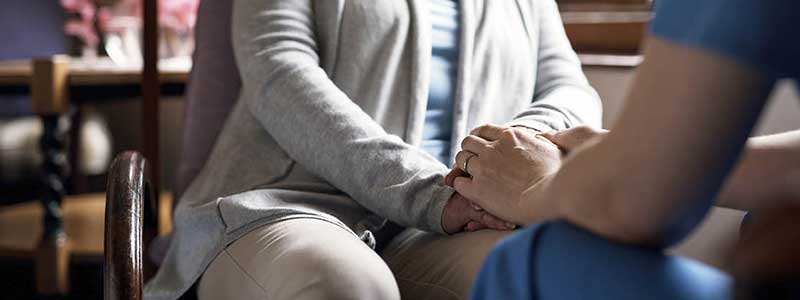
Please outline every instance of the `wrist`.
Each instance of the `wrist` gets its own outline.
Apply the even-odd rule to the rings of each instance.
[[[450,216],[446,215],[451,213],[451,209],[448,207],[452,205],[454,198],[458,195],[454,190],[443,200],[436,204],[434,211],[438,211],[439,219],[439,224],[438,233],[449,235],[454,233],[451,227],[453,227],[453,224],[450,224],[451,220]]]
[[[556,173],[552,173],[543,177],[530,187],[524,191],[520,201],[520,208],[523,212],[524,220],[519,220],[519,224],[526,224],[555,219],[560,216],[558,201],[554,201],[554,197],[550,195],[551,186]]]

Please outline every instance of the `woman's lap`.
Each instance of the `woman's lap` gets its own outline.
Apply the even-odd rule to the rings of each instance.
[[[383,251],[381,255],[389,266],[397,279],[403,299],[424,299],[451,300],[468,299],[470,287],[476,276],[482,263],[496,242],[512,232],[505,231],[483,230],[475,232],[465,232],[447,236],[434,233],[425,232],[415,229],[406,229],[392,240]]]
[[[497,241],[510,233],[489,230],[446,236],[408,228],[394,239],[383,252],[383,259],[356,237],[338,226],[318,219],[293,219],[263,226],[252,231],[231,244],[216,257],[205,272],[198,286],[199,299],[220,299],[224,298],[241,299],[261,298],[276,299],[337,299],[332,293],[339,291],[349,291],[353,293],[337,297],[349,299],[398,299],[402,296],[411,299],[467,299],[470,286],[476,275],[483,260]],[[327,284],[311,284],[323,280]]]
[[[317,219],[299,218],[266,225],[252,231],[231,244],[216,257],[205,272],[198,286],[199,299],[354,299],[399,299],[400,295],[395,281],[390,270],[378,255],[358,238],[337,225]]]
[[[656,299],[729,299],[732,280],[726,275],[712,268],[689,259],[665,255],[658,250],[637,247],[611,242],[563,222],[554,222],[530,226],[501,241],[485,261],[472,290],[472,299]]]

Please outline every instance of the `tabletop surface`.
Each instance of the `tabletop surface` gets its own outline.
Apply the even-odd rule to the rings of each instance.
[[[141,79],[141,66],[121,66],[104,57],[95,59],[91,62],[80,58],[71,58],[69,68],[69,79],[71,85],[103,85],[126,84],[138,84]],[[0,61],[0,85],[28,85],[32,74],[32,60],[28,59]],[[162,83],[183,83],[187,79],[192,63],[190,57],[175,57],[177,58],[164,59],[159,62],[160,79]]]

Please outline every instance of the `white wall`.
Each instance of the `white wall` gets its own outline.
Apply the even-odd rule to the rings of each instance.
[[[721,208],[715,208],[698,230],[679,246],[675,248],[673,252],[691,257],[722,268],[727,267],[731,247],[736,243],[738,236],[738,227],[744,212]],[[601,96],[604,104],[604,127],[609,128],[617,118],[624,102],[624,98],[632,82],[635,70],[629,68],[587,67],[584,71],[592,84]],[[769,105],[755,131],[755,135],[760,135],[780,132],[800,128],[800,98],[794,85],[789,82],[781,82],[773,93]]]

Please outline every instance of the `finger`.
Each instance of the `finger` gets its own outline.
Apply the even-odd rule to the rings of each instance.
[[[445,185],[452,187],[453,187],[453,183],[456,177],[464,176],[468,176],[469,175],[455,165],[445,177],[444,180]]]
[[[559,149],[559,146],[552,141],[548,138],[542,134],[537,134],[535,137],[540,141],[549,147],[552,147],[556,149]]]
[[[469,200],[457,193],[453,193],[446,205],[443,213],[442,214],[442,225],[446,233],[451,234],[465,230],[465,225],[472,220],[471,215],[471,208],[469,204]]]
[[[473,209],[477,211],[482,211],[483,209],[482,207],[478,205],[471,201],[469,202]]]
[[[476,221],[469,221],[465,227],[465,231],[470,232],[476,231],[488,228],[489,227],[487,227],[481,223]]]
[[[472,215],[472,220],[478,221],[487,227],[492,229],[499,230],[509,230],[513,229],[513,224],[500,219],[492,215],[487,212],[474,212]]]
[[[461,169],[465,174],[470,175],[475,175],[475,167],[474,169],[475,164],[478,160],[478,155],[469,151],[462,150],[457,153],[455,161],[457,168]]]
[[[549,132],[544,132],[540,134],[542,136],[546,138],[552,142],[552,141],[555,137],[555,135],[559,132],[555,131],[547,131]]]
[[[468,151],[478,154],[484,153],[486,149],[490,147],[490,142],[481,137],[473,135],[469,135],[463,139],[461,145],[462,149]]]
[[[486,140],[491,141],[499,140],[502,135],[503,131],[507,129],[507,127],[500,126],[492,124],[487,124],[478,127],[472,130],[470,134],[473,135],[478,136]]]
[[[477,195],[477,191],[475,187],[471,178],[465,177],[458,177],[455,178],[453,187],[455,188],[457,192],[468,199],[478,199]]]
[[[607,131],[598,130],[588,126],[579,126],[558,132],[550,140],[561,148],[568,152],[570,152],[593,138],[603,134]]]

